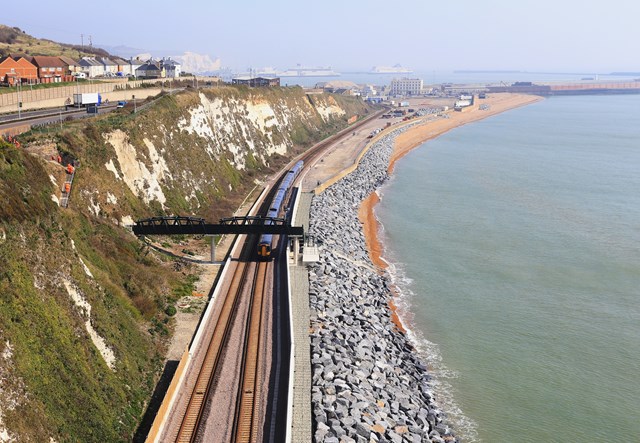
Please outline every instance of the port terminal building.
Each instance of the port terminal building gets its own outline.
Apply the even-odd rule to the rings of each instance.
[[[389,95],[394,96],[398,96],[421,95],[423,88],[423,80],[416,78],[402,78],[398,79],[394,79],[391,81]]]

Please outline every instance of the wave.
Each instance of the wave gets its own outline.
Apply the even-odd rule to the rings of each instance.
[[[430,381],[435,395],[435,403],[446,415],[448,423],[452,426],[457,437],[462,441],[472,443],[477,443],[481,441],[478,436],[477,425],[474,420],[465,415],[455,399],[455,389],[449,381],[459,378],[459,373],[447,367],[444,362],[438,344],[429,341],[420,327],[416,322],[412,310],[412,305],[417,298],[415,293],[412,289],[413,281],[405,272],[405,266],[388,246],[389,240],[385,232],[384,226],[374,211],[374,215],[378,224],[378,235],[383,248],[381,259],[385,261],[392,288],[396,295],[394,302],[398,316],[409,340],[415,348],[418,355],[427,366],[431,377]],[[383,189],[379,188],[376,192],[381,201],[383,197]]]

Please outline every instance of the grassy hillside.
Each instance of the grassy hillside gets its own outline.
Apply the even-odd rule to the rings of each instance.
[[[16,53],[29,55],[66,56],[77,59],[83,56],[90,56],[94,55],[109,56],[108,52],[102,49],[85,46],[75,45],[60,43],[45,39],[39,39],[31,36],[17,27],[10,27],[0,24],[0,57],[12,53]]]
[[[369,111],[358,99],[317,95],[313,104],[301,89],[250,90],[245,88],[218,88],[203,93],[189,92],[160,98],[153,106],[135,115],[127,109],[83,121],[77,121],[20,136],[21,143],[31,154],[0,141],[0,351],[0,436],[4,432],[20,441],[72,441],[93,442],[130,441],[157,380],[172,327],[170,308],[192,280],[189,268],[150,250],[122,226],[123,221],[159,214],[204,215],[212,220],[231,214],[250,189],[312,143],[345,126],[348,116]],[[53,152],[79,163],[69,208],[62,209],[54,202],[65,176],[63,167],[50,159]],[[274,146],[282,146],[284,150],[275,153]]]
[[[40,160],[3,143],[0,147],[0,195],[4,203],[0,208],[0,353],[0,373],[4,385],[0,388],[2,420],[11,433],[22,441],[49,441],[49,437],[62,441],[114,441],[127,440],[140,417],[162,360],[163,340],[166,336],[168,319],[163,310],[180,278],[169,266],[150,254],[133,238],[111,224],[69,211],[59,211],[51,198],[54,188],[48,176],[52,171]],[[115,366],[110,369],[90,338],[86,322],[90,323],[115,356]],[[76,306],[64,282],[74,287],[91,306],[90,313]]]

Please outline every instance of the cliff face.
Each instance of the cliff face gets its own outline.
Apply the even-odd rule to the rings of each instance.
[[[240,88],[217,88],[198,93],[193,92],[163,97],[155,106],[133,119],[118,122],[111,128],[97,127],[101,139],[88,141],[100,147],[100,156],[92,156],[92,183],[83,182],[86,205],[95,214],[109,214],[121,221],[130,222],[133,215],[162,212],[175,213],[196,213],[215,219],[229,214],[250,188],[280,167],[291,157],[321,138],[345,126],[348,118],[355,114],[364,115],[368,110],[359,100],[318,94],[311,99],[300,89],[251,90]],[[70,151],[78,148],[77,140],[66,140]],[[132,195],[138,198],[131,202]]]
[[[166,313],[190,284],[189,269],[147,249],[121,225],[146,216],[165,214],[200,214],[212,220],[230,214],[251,188],[315,141],[345,126],[348,117],[369,111],[356,99],[327,96],[308,97],[299,89],[250,90],[239,88],[223,88],[201,92],[189,91],[161,98],[135,116],[125,110],[85,122],[72,122],[53,132],[25,134],[21,141],[29,153],[0,141],[0,387],[0,441],[130,441],[160,370],[173,323]],[[79,163],[68,209],[57,206],[65,172],[52,156]]]

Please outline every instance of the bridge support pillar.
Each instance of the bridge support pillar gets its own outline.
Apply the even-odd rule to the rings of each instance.
[[[299,250],[300,246],[299,241],[299,237],[295,236],[297,237],[293,237],[293,263],[297,265],[299,258]]]
[[[213,235],[210,236],[211,242],[211,263],[215,263],[216,262],[215,257],[216,246],[215,243],[215,236]]]

